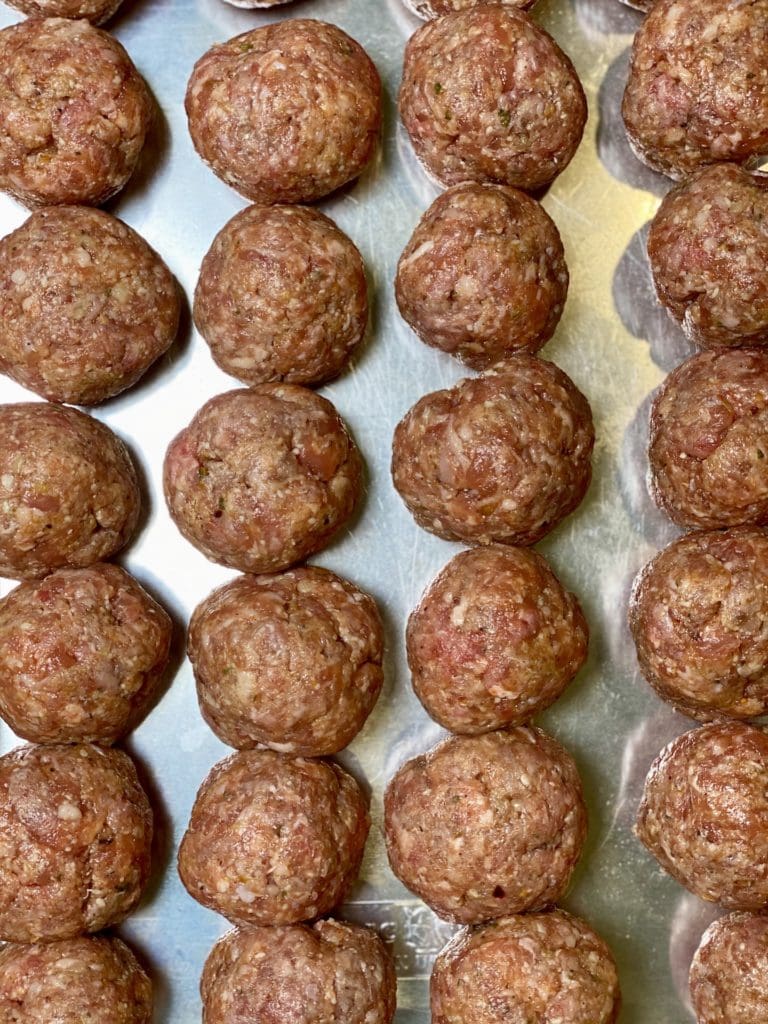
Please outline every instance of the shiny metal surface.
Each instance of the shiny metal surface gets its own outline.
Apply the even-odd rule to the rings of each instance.
[[[692,1019],[686,1004],[686,968],[701,931],[715,914],[660,873],[629,832],[645,770],[661,746],[687,724],[658,701],[638,676],[625,623],[625,605],[633,574],[674,532],[646,497],[644,438],[649,393],[686,351],[686,343],[653,300],[644,255],[644,229],[668,183],[639,165],[627,148],[618,112],[628,47],[641,16],[615,0],[542,0],[535,14],[573,58],[589,96],[591,115],[582,149],[543,201],[563,234],[572,282],[564,319],[544,353],[569,372],[593,404],[598,434],[594,482],[584,505],[540,546],[564,581],[580,595],[593,632],[588,667],[541,723],[570,747],[583,773],[591,815],[590,840],[566,905],[592,922],[617,953],[625,1001],[623,1024],[681,1024]],[[280,17],[312,16],[338,23],[366,46],[382,73],[386,89],[385,139],[377,161],[357,185],[321,205],[355,240],[367,261],[374,292],[373,325],[365,349],[345,376],[324,389],[350,423],[368,463],[366,503],[352,531],[317,560],[374,593],[385,612],[389,646],[386,690],[369,723],[343,759],[371,787],[374,825],[361,882],[346,913],[377,925],[394,943],[400,977],[399,1024],[427,1024],[427,978],[432,958],[450,932],[397,883],[387,868],[380,831],[381,795],[386,782],[402,759],[431,745],[440,736],[410,691],[403,649],[404,621],[426,584],[458,548],[418,530],[393,490],[389,475],[390,441],[395,423],[417,398],[464,375],[451,359],[420,344],[396,315],[391,286],[396,260],[421,212],[437,193],[416,162],[394,112],[404,42],[419,22],[396,0],[304,0],[266,12],[238,10],[218,0],[128,0],[110,27],[130,51],[157,98],[163,114],[139,173],[124,194],[109,206],[160,250],[190,297],[202,257],[218,228],[246,203],[200,163],[187,133],[181,100],[193,63],[211,43]],[[236,385],[217,369],[187,316],[179,343],[142,384],[95,411],[129,442],[143,469],[148,511],[143,529],[122,560],[171,609],[177,621],[179,670],[162,700],[126,746],[141,764],[153,797],[159,829],[155,879],[139,912],[121,930],[146,957],[156,981],[158,1023],[189,1024],[199,1019],[198,978],[205,955],[226,924],[188,898],[175,874],[174,855],[197,788],[210,766],[226,752],[198,716],[190,665],[181,658],[183,627],[197,601],[232,574],[209,563],[182,539],[168,519],[161,491],[161,463],[167,443],[208,397]],[[0,231],[7,232],[25,220],[25,210],[0,196]],[[30,398],[21,388],[0,377],[0,401]],[[17,12],[1,8],[0,27],[18,20]],[[0,736],[3,751],[16,743],[7,729]]]

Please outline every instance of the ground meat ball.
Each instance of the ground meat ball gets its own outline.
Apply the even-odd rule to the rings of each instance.
[[[311,926],[296,925],[275,929],[252,928],[230,932],[216,944],[206,962],[201,981],[204,1024],[236,1024],[274,1021],[283,1024],[317,1024],[321,1022],[344,1024],[390,1024],[395,1013],[396,983],[393,962],[384,944],[371,929],[325,919]]]
[[[689,359],[669,375],[654,400],[651,413],[649,452],[652,496],[661,509],[680,527],[712,529],[745,524],[762,525],[768,521],[768,352],[757,348],[702,353]]]
[[[109,35],[85,22],[53,18],[31,19],[0,31],[0,188],[27,205],[77,203],[100,205],[124,187],[136,167],[152,117],[152,104],[147,88],[123,47]]]
[[[375,602],[349,582],[324,569],[312,566],[270,576],[242,576],[218,589],[196,608],[189,627],[189,656],[194,668],[201,713],[218,737],[235,748],[246,749],[261,744],[283,752],[312,756],[332,755],[347,746],[363,726],[382,689],[383,628]]]
[[[697,532],[679,539],[651,561],[637,577],[630,606],[630,624],[642,672],[657,692],[684,713],[705,721],[724,717],[751,718],[768,713],[768,532],[748,527],[715,532]]]
[[[532,551],[495,545],[462,552],[448,564],[430,586],[407,623],[407,653],[415,692],[431,716],[451,732],[471,734],[523,723],[555,701],[582,666],[587,654],[588,628],[576,598],[565,591],[543,557]]]
[[[482,5],[428,22],[413,35],[407,44],[399,104],[401,116],[420,161],[442,184],[454,185],[468,180],[504,184],[530,191],[545,187],[568,165],[581,140],[587,112],[584,92],[571,62],[552,39],[524,13],[498,5]]]
[[[51,941],[99,931],[123,920],[135,909],[149,875],[152,834],[152,811],[130,758],[120,751],[87,745],[67,746],[23,746],[0,758],[0,940],[14,942]]]
[[[289,924],[322,916],[339,904],[357,877],[369,828],[366,801],[356,781],[334,763],[286,757],[267,749],[236,753],[215,766],[199,790],[179,853],[179,873],[186,888],[195,899],[236,923],[263,925]]]
[[[402,882],[443,918],[469,925],[520,911],[540,909],[558,900],[564,893],[585,841],[587,822],[580,779],[572,758],[560,744],[537,728],[519,727],[475,737],[454,737],[402,766],[390,783],[385,794],[385,832],[390,865]]]
[[[637,835],[666,871],[701,899],[718,903],[729,909],[756,910],[768,905],[768,736],[761,730],[739,722],[707,725],[683,734],[666,747],[652,765],[647,778],[636,826]]]
[[[715,165],[704,169],[668,194],[652,222],[648,239],[648,251],[657,294],[661,302],[693,342],[703,347],[736,346],[746,344],[768,343],[768,278],[764,270],[768,262],[768,178],[751,175],[736,165]]]
[[[166,456],[164,471],[165,496],[173,519],[186,538],[211,560],[247,572],[267,572],[286,568],[321,550],[350,519],[362,490],[362,463],[357,449],[331,402],[295,384],[264,384],[249,390],[231,391],[210,400],[172,442]]]
[[[63,566],[82,567],[112,556],[126,544],[136,528],[141,499],[135,469],[125,445],[107,426],[76,410],[40,403],[0,405],[0,575],[18,578],[35,578]]]
[[[590,483],[594,431],[589,403],[569,378],[554,364],[521,354],[482,377],[464,380],[449,390],[437,391],[422,398],[396,427],[393,444],[392,472],[396,488],[421,527],[447,539],[486,544],[496,541],[529,546],[541,539],[580,504]]]
[[[53,401],[85,405],[98,403],[129,388],[173,342],[179,323],[180,299],[174,279],[162,260],[137,233],[108,214],[83,207],[54,207],[35,212],[24,225],[0,241],[0,369],[22,385]]]
[[[75,939],[29,946],[6,946],[0,953],[0,1018],[8,1024],[152,1024],[152,984],[129,948],[117,938],[100,937]]]
[[[395,286],[399,312],[424,342],[456,356],[474,369],[482,369],[518,351],[535,352],[552,336],[562,314],[568,287],[568,273],[558,229],[541,206],[522,192],[502,187],[467,183],[441,193],[422,218],[399,261]]]
[[[374,155],[381,125],[381,85],[378,72],[363,48],[337,26],[314,20],[292,19],[252,30],[211,48],[195,65],[187,90],[186,107],[192,139],[200,156],[219,177],[254,202],[308,202],[321,198],[358,177]]]
[[[652,168],[678,180],[704,164],[720,161],[748,162],[768,151],[768,65],[765,58],[768,47],[768,0],[657,0],[635,36],[622,111],[629,140],[638,157]]]
[[[124,736],[143,716],[155,695],[168,659],[173,626],[168,615],[127,572],[116,566],[102,563],[86,568],[57,570],[41,581],[23,583],[0,601],[0,714],[16,733],[29,741],[45,743],[89,741],[110,744]]]
[[[368,316],[367,287],[363,262],[355,245],[329,218],[309,208],[282,206],[273,207],[253,206],[237,214],[217,235],[202,264],[194,302],[194,321],[209,345],[215,362],[223,369],[248,385],[284,380],[298,384],[319,384],[338,375],[365,334]]]
[[[551,1022],[555,1024],[612,1024],[617,1020],[621,1002],[615,961],[607,945],[585,922],[560,910],[508,917],[477,929],[464,929],[456,935],[437,958],[431,978],[431,1007],[433,1024],[502,1024],[506,1022]]]
[[[739,913],[734,913],[713,923],[704,934],[691,966],[690,977],[690,994],[698,1024],[751,1024],[768,1019],[768,916]]]

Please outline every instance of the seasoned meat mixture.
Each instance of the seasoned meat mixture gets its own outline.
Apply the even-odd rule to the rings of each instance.
[[[236,753],[215,766],[199,790],[179,852],[179,873],[186,888],[195,899],[236,923],[255,925],[290,924],[323,916],[339,904],[357,878],[369,827],[368,811],[362,791],[352,777],[332,762],[289,757],[261,749]]]
[[[298,385],[264,384],[249,390],[231,391],[209,400],[171,444],[165,458],[164,487],[170,514],[185,537],[209,559],[246,572],[269,572],[289,567],[324,548],[349,521],[362,492],[362,460],[338,413],[329,401]]]
[[[286,206],[251,206],[231,219],[218,234],[203,261],[194,301],[194,319],[220,368],[250,386],[275,380],[314,386],[339,375],[365,334],[368,318],[367,284],[362,259],[353,242],[328,218],[314,209]]]
[[[385,794],[385,832],[390,865],[402,882],[444,919],[472,925],[521,911],[541,909],[557,901],[565,892],[584,843],[587,823],[580,779],[572,758],[560,744],[539,729],[519,727],[475,737],[454,737],[402,766],[390,783]]]

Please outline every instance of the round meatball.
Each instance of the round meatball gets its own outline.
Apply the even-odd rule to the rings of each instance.
[[[111,927],[126,918],[137,905],[150,873],[152,830],[152,811],[130,758],[120,751],[85,745],[23,746],[0,758],[0,941],[25,943],[70,938]]]
[[[430,993],[433,1024],[503,1024],[508,1021],[553,1022],[560,1024],[612,1024],[617,1020],[621,1003],[617,971],[613,957],[605,942],[583,921],[561,910],[512,916],[475,929],[463,929],[446,946],[436,960],[431,978]]]
[[[764,731],[740,722],[704,725],[677,738],[663,750],[649,770],[636,824],[637,836],[670,875],[701,899],[717,903],[729,909],[756,910],[768,906],[768,736]]]
[[[768,617],[768,532],[745,526],[722,531],[692,533],[675,542],[658,555],[638,574],[630,605],[630,625],[643,675],[660,695],[684,713],[704,721],[729,717],[747,719],[768,714],[768,636],[764,627]]]
[[[530,191],[543,188],[562,172],[573,156],[581,140],[587,113],[585,95],[572,63],[551,37],[523,12],[499,5],[486,4],[448,14],[421,27],[407,43],[398,108],[419,160],[442,184],[451,185],[467,181],[494,182]]]
[[[264,384],[249,390],[232,391],[211,399],[169,446],[164,467],[164,489],[170,513],[183,535],[211,560],[247,572],[269,572],[289,567],[324,548],[349,520],[362,492],[362,460],[333,404],[303,387],[286,384]]]
[[[702,347],[724,347],[748,344],[768,344],[768,278],[764,270],[768,264],[768,177],[760,178],[735,165],[723,164],[704,168],[666,196],[652,222],[648,238],[648,252],[656,290],[659,299],[693,342]]]
[[[127,389],[170,347],[179,326],[180,300],[175,281],[162,260],[136,232],[106,213],[87,207],[51,207],[34,213],[24,225],[0,241],[0,369],[23,386],[52,401],[86,405],[96,404]]]
[[[705,164],[721,161],[747,163],[768,152],[768,65],[765,56],[768,46],[768,0],[726,3],[722,0],[657,0],[635,35],[622,110],[629,141],[638,157],[652,168],[678,180]]]
[[[200,156],[221,179],[255,203],[308,202],[321,198],[358,177],[374,155],[381,126],[381,84],[377,70],[361,46],[338,27],[316,20],[292,19],[254,29],[209,49],[196,64],[188,85],[185,104],[193,143]]]
[[[532,551],[495,545],[461,552],[443,570],[432,583],[409,620],[406,635],[408,660],[415,692],[430,715],[451,732],[463,734],[481,733],[508,725],[522,724],[556,700],[581,667],[587,655],[588,627],[575,596],[565,591],[543,557]]]
[[[216,362],[223,370],[249,385],[282,380],[298,384],[317,385],[339,375],[365,334],[368,317],[367,286],[363,261],[355,245],[331,220],[313,209],[285,206],[253,206],[239,213],[220,231],[204,259],[194,298],[194,319]]]
[[[86,22],[53,18],[33,18],[0,31],[0,188],[28,206],[55,204],[100,205],[124,188],[136,167],[153,115],[153,106],[147,88],[123,47],[111,36]]]
[[[188,651],[194,670],[201,713],[218,737],[231,746],[245,750],[261,744],[282,752],[313,756],[334,754],[350,744],[372,710],[382,687],[383,628],[375,602],[351,583],[326,570],[311,566],[276,575],[239,577],[215,591],[197,607],[190,622]]]
[[[152,984],[129,948],[116,937],[72,939],[28,946],[6,946],[0,953],[0,1019],[11,1024],[39,1024],[44,1021],[59,1024],[152,1024]]]
[[[396,299],[402,316],[424,342],[458,357],[474,369],[484,369],[515,352],[536,352],[552,336],[563,311],[568,285],[568,273],[558,229],[541,206],[524,193],[504,187],[466,183],[442,193],[423,216],[400,259],[395,284]]]
[[[586,837],[587,819],[578,770],[565,748],[539,729],[523,727],[472,737],[453,737],[401,767],[385,792],[385,834],[390,865],[397,877],[440,916],[451,921],[474,924],[522,911],[540,909],[558,900],[566,890]]]
[[[690,973],[690,994],[698,1024],[751,1024],[768,1019],[768,916],[743,913],[733,913],[713,923],[704,934],[692,962]]]
[[[240,1024],[245,1021],[258,1022],[279,1021],[283,1024],[316,1024],[321,1021],[338,1021],[344,1024],[390,1024],[394,1016],[396,997],[396,979],[392,960],[382,941],[371,929],[324,919],[310,926],[296,925],[276,929],[254,928],[231,931],[215,945],[206,962],[201,981],[203,1024]]]
[[[496,541],[527,546],[540,540],[581,503],[590,483],[594,431],[590,405],[568,376],[553,364],[533,357],[520,355],[479,378],[463,380],[450,389],[423,396],[396,427],[393,444],[392,471],[395,487],[421,527],[446,539],[485,544]]]
[[[215,766],[199,790],[179,852],[180,878],[192,897],[235,923],[262,925],[290,924],[324,915],[340,903],[358,876],[370,821],[364,796],[355,780],[333,762],[288,757],[261,749],[236,753]]]
[[[404,0],[406,6],[418,16],[424,19],[436,18],[457,11],[467,10],[488,3],[500,2],[505,6],[522,10],[529,10],[538,0]]]
[[[117,566],[102,563],[86,568],[56,570],[43,580],[23,583],[0,601],[0,715],[21,738],[40,743],[96,742],[109,745],[126,735],[148,710],[168,662],[173,625],[168,615],[127,572]]]
[[[650,421],[650,489],[656,503],[678,526],[699,529],[714,529],[745,524],[768,524],[768,353],[763,349],[735,349],[697,354],[678,367],[667,378],[653,402]]]
[[[136,471],[124,443],[104,424],[74,409],[39,403],[0,405],[0,575],[15,578],[36,578],[62,566],[82,567],[112,556],[128,542],[136,527],[141,501]]]

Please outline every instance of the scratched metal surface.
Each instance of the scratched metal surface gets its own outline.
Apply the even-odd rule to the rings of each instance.
[[[565,582],[580,595],[591,624],[593,645],[587,669],[541,722],[571,748],[583,772],[591,815],[590,841],[566,905],[595,924],[617,953],[625,1001],[623,1024],[680,1024],[691,1020],[685,993],[688,961],[712,912],[661,874],[630,834],[630,825],[646,768],[661,746],[686,724],[659,703],[638,677],[625,625],[625,603],[633,574],[673,533],[646,496],[644,438],[649,393],[686,351],[685,342],[654,304],[644,257],[644,231],[667,184],[631,157],[617,115],[629,43],[641,16],[613,0],[542,0],[535,14],[574,59],[589,96],[591,114],[582,149],[543,201],[563,234],[572,280],[566,313],[544,355],[560,363],[590,397],[598,435],[594,484],[584,505],[541,546]],[[214,234],[245,202],[208,171],[193,152],[181,107],[185,84],[195,59],[212,43],[279,17],[314,16],[339,24],[369,48],[387,87],[385,137],[378,160],[355,187],[321,206],[355,239],[368,264],[375,296],[371,337],[350,372],[324,389],[351,425],[367,461],[369,476],[365,506],[352,531],[316,560],[356,581],[379,598],[389,630],[386,690],[369,724],[342,759],[371,787],[374,822],[362,879],[345,913],[375,925],[393,942],[400,976],[399,1024],[426,1024],[428,967],[450,930],[405,891],[387,869],[380,829],[382,788],[402,759],[431,745],[440,735],[411,693],[403,652],[403,623],[427,583],[457,548],[418,530],[393,492],[388,469],[391,434],[398,419],[423,393],[449,384],[463,374],[450,359],[421,345],[397,317],[391,286],[396,260],[421,212],[437,193],[416,163],[394,113],[404,42],[418,23],[396,0],[304,0],[270,13],[238,10],[217,0],[130,0],[111,26],[145,75],[164,113],[137,177],[110,209],[136,228],[162,253],[190,297],[200,262]],[[154,880],[139,912],[121,930],[146,958],[156,981],[158,1023],[186,1024],[199,1020],[198,978],[204,957],[226,924],[187,897],[175,874],[174,855],[198,785],[212,764],[226,752],[198,716],[190,667],[181,657],[183,626],[196,603],[231,573],[207,562],[174,531],[161,496],[161,463],[167,443],[209,396],[236,385],[216,368],[188,319],[175,349],[139,387],[95,411],[130,443],[143,469],[149,511],[142,532],[122,560],[174,612],[178,627],[179,670],[162,700],[126,746],[140,763],[154,800],[159,834]],[[26,211],[0,196],[0,232],[22,223]],[[0,377],[0,402],[26,399],[26,392]],[[2,7],[0,27],[18,20],[18,14]],[[0,735],[3,751],[17,742],[6,728]]]

